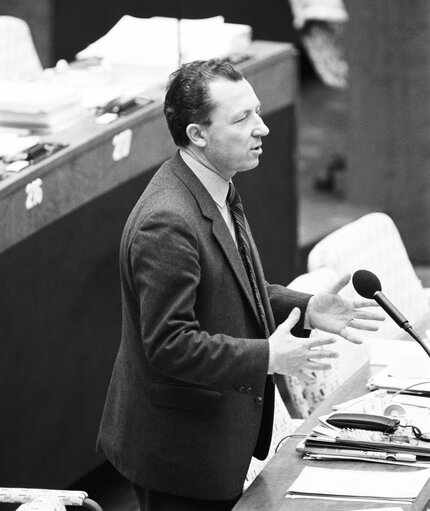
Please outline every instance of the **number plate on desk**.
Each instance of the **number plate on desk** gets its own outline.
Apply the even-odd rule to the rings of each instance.
[[[129,156],[130,151],[132,138],[132,131],[130,128],[119,133],[113,137],[112,143],[114,147],[112,157],[114,161],[118,161]]]

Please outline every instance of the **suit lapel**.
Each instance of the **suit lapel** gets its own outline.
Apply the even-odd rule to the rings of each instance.
[[[257,320],[259,319],[254,298],[247,274],[237,248],[225,222],[216,204],[206,189],[200,181],[188,167],[177,153],[173,161],[173,171],[177,176],[187,187],[195,198],[199,205],[203,216],[212,221],[212,231],[226,257],[229,264],[238,281],[241,288],[254,312]]]

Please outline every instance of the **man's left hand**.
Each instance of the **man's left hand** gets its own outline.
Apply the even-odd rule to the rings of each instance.
[[[379,310],[375,309],[376,302],[373,300],[360,298],[351,300],[342,297],[337,293],[347,285],[350,279],[350,275],[346,274],[336,281],[328,292],[318,293],[311,297],[307,309],[307,317],[311,328],[316,328],[323,331],[340,335],[352,343],[361,344],[364,339],[356,333],[356,330],[376,331],[379,327],[378,322],[383,321],[386,315]],[[372,307],[372,309],[365,309],[368,307]]]

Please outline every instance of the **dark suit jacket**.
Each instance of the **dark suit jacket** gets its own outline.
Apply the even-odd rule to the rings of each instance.
[[[269,448],[273,414],[273,380],[267,377],[269,350],[268,341],[262,337],[252,291],[236,246],[215,203],[205,188],[177,153],[159,169],[133,210],[126,224],[120,247],[120,269],[122,288],[122,338],[108,393],[97,445],[117,469],[135,484],[155,490],[200,499],[232,499],[240,493],[252,454],[263,460]],[[287,290],[282,286],[270,286],[265,282],[257,251],[252,241],[257,277],[271,332],[276,321],[284,320],[294,306],[306,307],[309,296]]]

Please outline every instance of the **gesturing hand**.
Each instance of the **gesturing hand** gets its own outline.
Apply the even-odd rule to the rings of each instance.
[[[311,327],[331,333],[340,335],[349,341],[358,344],[362,343],[362,337],[355,332],[355,330],[377,331],[379,326],[378,322],[384,320],[386,316],[380,311],[375,309],[375,301],[363,298],[351,300],[342,297],[337,293],[350,281],[350,275],[346,274],[340,278],[332,286],[331,292],[315,294],[309,301],[307,311],[307,316]],[[366,307],[372,307],[372,309],[363,309]]]
[[[315,370],[324,370],[332,368],[330,364],[320,360],[327,358],[338,358],[338,352],[322,349],[315,348],[332,344],[337,341],[333,338],[328,336],[320,335],[308,339],[295,337],[291,334],[291,330],[300,318],[300,309],[294,308],[288,317],[276,330],[270,337],[271,349],[274,359],[274,373],[294,376],[306,382],[311,382],[315,380],[309,373]]]

